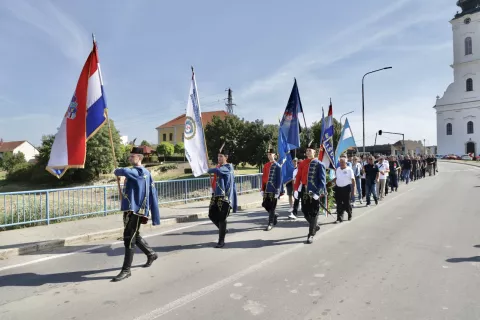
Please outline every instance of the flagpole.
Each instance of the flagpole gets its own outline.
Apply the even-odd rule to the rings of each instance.
[[[205,149],[207,164],[207,165],[209,164],[209,160],[208,151],[206,143],[205,129],[203,125],[203,120],[202,122],[203,140]],[[194,70],[193,66],[191,66],[192,76],[192,80],[195,81],[195,85],[196,84]],[[209,172],[210,185],[212,181],[212,177],[210,173]],[[197,89],[197,97],[199,103],[198,91]],[[200,113],[200,119],[202,116],[200,111]]]
[[[105,111],[106,120],[109,132],[109,136],[112,152],[113,160],[115,169],[116,168],[118,168],[118,164],[116,158],[115,148],[114,146],[113,139],[110,122],[108,114],[108,106],[107,108],[106,106]],[[119,201],[123,200],[123,195],[121,190],[120,181],[120,177],[116,176],[117,183],[119,195]],[[96,43],[95,36],[92,32],[92,38],[94,47],[95,49]]]

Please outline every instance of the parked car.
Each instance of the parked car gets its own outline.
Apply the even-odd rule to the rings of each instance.
[[[465,154],[461,156],[461,160],[472,160],[472,157],[470,155],[466,154]]]

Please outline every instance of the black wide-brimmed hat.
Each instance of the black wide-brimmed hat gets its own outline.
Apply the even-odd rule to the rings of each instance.
[[[266,153],[270,153],[274,154],[276,153],[274,149],[272,147],[270,143],[269,143],[268,147],[266,151]]]
[[[143,154],[143,148],[139,147],[132,147],[132,149],[130,153],[133,154]]]
[[[230,148],[228,146],[226,142],[223,142],[223,143],[218,152],[218,153],[223,155],[225,156],[229,156],[230,152]]]

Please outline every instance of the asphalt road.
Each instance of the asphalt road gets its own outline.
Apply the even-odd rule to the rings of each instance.
[[[218,234],[211,224],[194,223],[167,227],[158,235],[150,235],[147,239],[161,257],[148,269],[139,268],[146,260],[140,252],[135,256],[132,277],[117,284],[108,281],[118,273],[123,260],[123,246],[118,243],[97,243],[92,245],[66,248],[61,251],[40,253],[0,261],[0,319],[78,319],[101,320],[202,319],[341,319],[347,320],[394,319],[404,320],[423,319],[480,319],[479,291],[480,287],[480,210],[477,205],[480,194],[480,169],[463,165],[442,163],[439,175],[399,187],[399,192],[390,194],[377,206],[355,208],[353,221],[335,225],[332,218],[322,218],[323,225],[312,245],[306,244],[307,226],[304,220],[294,222],[281,219],[277,227],[265,233],[266,214],[260,210],[233,216],[230,220],[231,233],[227,234],[227,246],[223,249],[213,249]]]

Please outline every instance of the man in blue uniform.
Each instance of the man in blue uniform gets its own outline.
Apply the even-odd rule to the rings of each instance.
[[[313,242],[315,234],[320,228],[317,224],[320,205],[320,201],[322,201],[326,191],[326,170],[324,165],[319,160],[315,158],[315,146],[310,142],[306,149],[307,159],[304,160],[299,168],[294,186],[294,196],[297,200],[299,196],[299,192],[303,191],[302,206],[302,211],[309,224],[309,232],[307,238],[307,243],[310,244]]]
[[[280,164],[275,161],[275,153],[273,149],[269,147],[267,150],[267,155],[269,162],[265,164],[263,170],[262,183],[261,194],[263,198],[262,206],[264,207],[269,214],[269,221],[265,231],[270,231],[277,222],[277,215],[275,212],[278,198],[280,197],[282,185],[282,170]]]
[[[219,230],[219,238],[218,243],[214,248],[222,248],[225,244],[225,236],[228,231],[227,228],[227,219],[232,209],[235,214],[237,210],[237,198],[233,164],[227,163],[230,152],[226,149],[224,144],[220,149],[218,155],[218,164],[215,168],[211,168],[207,171],[214,174],[211,187],[212,187],[212,196],[209,208],[209,219],[215,224]]]
[[[147,262],[143,267],[149,267],[158,257],[157,255],[140,235],[139,229],[141,224],[147,224],[151,212],[152,225],[156,225],[160,224],[160,218],[157,194],[154,182],[148,170],[142,166],[143,154],[141,149],[134,146],[128,159],[133,168],[117,168],[114,172],[118,180],[121,176],[125,177],[124,187],[122,192],[123,198],[121,204],[121,210],[124,211],[125,226],[123,238],[125,249],[124,263],[121,271],[112,281],[117,282],[130,277],[132,271],[130,271],[136,244],[147,256]]]

